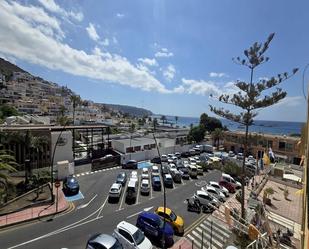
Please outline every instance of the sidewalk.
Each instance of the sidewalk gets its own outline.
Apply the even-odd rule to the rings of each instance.
[[[0,216],[0,228],[20,223],[27,221],[38,219],[42,217],[51,215],[56,213],[56,209],[57,209],[57,213],[59,213],[63,212],[69,208],[70,204],[66,199],[62,191],[62,187],[58,187],[58,210],[56,206],[56,201],[52,204],[29,208],[24,210],[6,215]],[[57,194],[57,190],[54,186],[53,191],[56,199]]]

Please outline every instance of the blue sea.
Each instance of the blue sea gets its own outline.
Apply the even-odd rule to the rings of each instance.
[[[301,134],[301,129],[304,124],[305,123],[299,122],[276,121],[255,120],[253,125],[249,127],[249,132],[256,132],[270,134],[284,135],[297,134]],[[199,118],[189,117],[178,117],[177,125],[181,127],[185,126],[188,127],[192,124],[195,126],[199,124]],[[223,126],[227,126],[228,129],[232,131],[244,131],[246,128],[239,124],[225,119],[221,119]],[[169,123],[175,124],[175,116],[166,116],[168,124]],[[159,119],[162,116],[155,116]]]

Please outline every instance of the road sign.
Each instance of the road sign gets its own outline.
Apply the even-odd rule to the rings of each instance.
[[[56,181],[55,182],[55,187],[58,188],[60,187],[60,181],[58,180]]]

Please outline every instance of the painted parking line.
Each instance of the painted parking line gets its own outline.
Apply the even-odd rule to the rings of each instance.
[[[123,209],[123,207],[122,207],[126,193],[127,189],[128,181],[127,181],[124,188],[124,191],[123,191],[120,203],[120,205],[117,211],[119,211]]]
[[[138,182],[137,187],[138,189],[136,201],[135,205],[139,204],[139,200],[140,190],[141,176],[138,176]]]

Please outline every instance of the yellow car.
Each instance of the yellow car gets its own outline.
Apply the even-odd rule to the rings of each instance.
[[[161,217],[172,226],[175,232],[179,234],[183,234],[184,232],[184,222],[182,217],[178,216],[170,209],[166,207],[164,215],[164,207],[158,207],[155,211],[155,213],[159,215]]]

